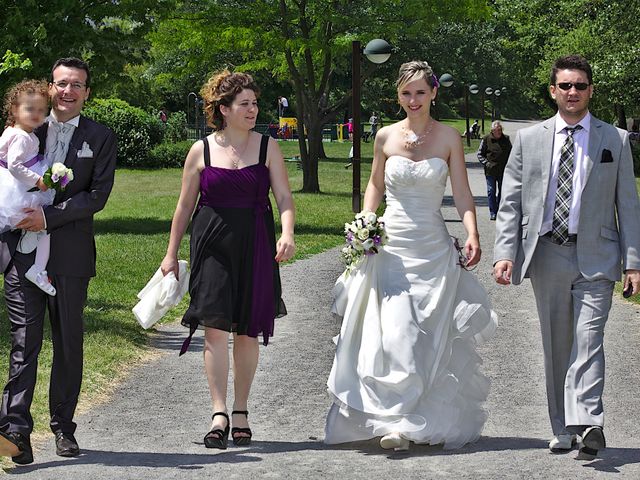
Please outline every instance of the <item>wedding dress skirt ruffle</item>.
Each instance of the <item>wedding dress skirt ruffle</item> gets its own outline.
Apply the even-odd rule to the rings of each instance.
[[[395,432],[416,443],[443,444],[445,448],[456,448],[478,439],[487,418],[483,405],[488,395],[489,381],[480,371],[482,360],[476,352],[476,346],[492,336],[497,328],[497,318],[484,289],[473,274],[458,266],[458,254],[447,231],[440,209],[448,172],[446,161],[436,158],[415,162],[403,157],[393,156],[387,159],[385,170],[387,206],[384,216],[389,241],[380,254],[366,258],[352,273],[339,277],[334,290],[333,312],[343,318],[334,361],[328,381],[328,388],[333,400],[326,422],[325,442],[331,444],[363,440]]]

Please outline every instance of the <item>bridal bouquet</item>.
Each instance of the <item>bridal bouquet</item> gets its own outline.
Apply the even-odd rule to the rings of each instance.
[[[374,213],[369,211],[363,211],[355,215],[355,220],[350,223],[346,223],[344,228],[346,245],[342,250],[342,256],[346,265],[347,273],[355,268],[362,258],[366,256],[377,254],[379,250],[387,241],[387,237],[385,232],[384,221]]]
[[[47,169],[42,178],[44,183],[49,189],[53,189],[58,192],[64,191],[67,186],[74,178],[72,169],[68,168],[62,163],[57,162]],[[29,190],[30,192],[39,190],[36,187]]]

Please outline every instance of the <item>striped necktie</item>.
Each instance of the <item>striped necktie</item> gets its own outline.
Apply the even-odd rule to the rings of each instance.
[[[55,142],[48,154],[49,166],[57,162],[64,163],[67,151],[68,151],[68,144],[70,140],[70,133],[74,130],[74,125],[52,121],[49,125],[48,135],[54,134]]]
[[[557,186],[552,228],[552,238],[554,242],[561,244],[565,243],[569,237],[568,225],[572,194],[572,188],[574,165],[574,146],[575,144],[573,136],[576,130],[583,128],[579,125],[575,127],[566,127],[567,136],[561,150],[557,182]]]

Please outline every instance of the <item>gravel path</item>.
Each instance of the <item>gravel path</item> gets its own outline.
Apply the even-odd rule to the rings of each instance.
[[[494,223],[488,220],[483,172],[473,155],[467,155],[469,177],[477,203],[481,241],[486,253],[476,273],[488,290],[501,321],[497,335],[479,350],[485,362],[484,370],[493,381],[487,407],[491,414],[480,441],[456,451],[444,451],[439,447],[413,446],[409,453],[391,454],[380,449],[375,441],[339,446],[327,446],[322,443],[324,417],[329,405],[325,384],[333,356],[332,337],[339,332],[339,324],[329,313],[331,287],[342,269],[336,249],[282,268],[285,299],[290,315],[276,321],[276,334],[269,346],[261,349],[261,358],[252,393],[250,421],[256,438],[251,446],[218,451],[205,449],[201,440],[209,425],[211,410],[201,356],[202,336],[195,337],[190,353],[178,359],[177,352],[186,332],[178,324],[162,325],[152,339],[160,354],[151,362],[136,368],[130,377],[117,389],[111,401],[80,415],[77,436],[84,455],[69,460],[55,456],[52,438],[37,448],[33,465],[7,470],[26,479],[162,479],[241,478],[442,478],[483,479],[510,478],[640,478],[640,440],[636,434],[640,400],[640,357],[639,308],[617,297],[614,301],[606,337],[608,372],[605,396],[608,448],[593,462],[575,461],[575,453],[554,456],[545,449],[550,434],[544,390],[541,344],[533,296],[528,282],[518,287],[498,287],[489,276]],[[449,196],[445,198],[443,212],[452,233],[462,236],[462,227]],[[513,133],[522,123],[505,122],[506,133]]]

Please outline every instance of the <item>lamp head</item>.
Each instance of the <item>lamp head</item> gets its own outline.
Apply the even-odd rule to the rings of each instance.
[[[451,74],[445,73],[440,76],[439,81],[440,85],[444,87],[450,87],[454,82],[453,76]]]
[[[475,95],[476,94],[479,92],[479,88],[478,85],[474,84],[470,84],[472,85],[469,85],[469,91],[470,93]]]
[[[364,53],[370,61],[374,63],[379,64],[386,62],[390,57],[392,52],[392,48],[390,44],[386,41],[382,39],[374,39],[367,43],[364,49]]]

